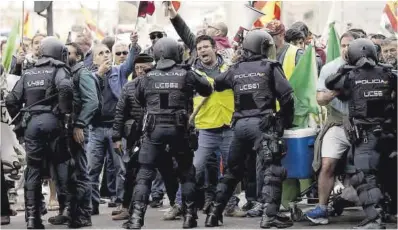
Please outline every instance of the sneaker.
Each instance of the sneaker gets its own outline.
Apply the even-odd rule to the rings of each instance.
[[[164,213],[163,218],[163,220],[174,220],[178,218],[176,217],[181,217],[182,215],[182,210],[180,205],[179,204],[175,204],[171,207],[170,207],[168,211]]]
[[[386,229],[385,225],[382,224],[381,219],[381,218],[374,219],[372,220],[367,218],[363,220],[358,226],[352,228],[355,229]]]
[[[150,203],[150,207],[153,208],[158,208],[163,206],[163,199],[157,198],[153,198],[153,199]]]
[[[252,217],[259,217],[263,215],[263,204],[259,202],[255,201],[254,203],[253,201],[253,207],[249,210],[247,212],[247,216]]]
[[[328,211],[326,210],[321,209],[321,207],[320,206],[316,206],[316,208],[309,211],[305,214],[306,218],[310,221],[315,224],[325,225],[329,223],[328,218]]]

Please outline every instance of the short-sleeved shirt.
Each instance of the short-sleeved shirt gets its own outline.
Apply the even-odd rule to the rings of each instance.
[[[329,76],[334,74],[337,73],[338,69],[343,65],[346,63],[342,57],[340,57],[328,63],[321,69],[320,76],[317,83],[317,91],[319,92],[323,91],[328,90],[325,85],[325,81]],[[343,114],[348,114],[348,104],[347,102],[343,102],[340,100],[336,98],[334,98],[330,103],[329,105],[333,107],[335,109]]]

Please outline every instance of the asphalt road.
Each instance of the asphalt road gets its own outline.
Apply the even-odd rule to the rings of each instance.
[[[330,218],[330,224],[323,226],[312,226],[307,222],[296,222],[292,228],[293,229],[348,229],[359,223],[364,217],[364,215],[360,208],[351,208],[343,212],[342,216]],[[167,200],[166,199],[163,207],[156,209],[148,207],[146,216],[144,229],[180,229],[182,226],[182,220],[168,221],[163,221],[162,217],[164,213],[168,208]],[[100,215],[94,216],[92,218],[93,227],[83,228],[86,229],[120,229],[122,224],[125,221],[113,221],[111,218],[111,212],[114,208],[108,208],[106,203],[100,206]],[[224,217],[224,225],[219,227],[221,229],[259,229],[259,225],[261,218],[236,218]],[[11,224],[1,226],[2,229],[22,229],[26,228],[24,220],[24,212],[18,212],[18,215],[11,218]],[[48,223],[47,220],[50,216],[56,215],[56,212],[49,212],[43,218],[46,229],[67,229],[67,225],[61,226],[54,226]],[[205,215],[199,212],[198,228],[203,229],[204,225]],[[397,229],[397,224],[387,224],[387,228],[392,229]],[[299,205],[305,211],[311,208],[311,206],[305,205]],[[241,205],[245,202],[243,197],[240,203]],[[19,200],[22,201],[23,197],[19,196]]]

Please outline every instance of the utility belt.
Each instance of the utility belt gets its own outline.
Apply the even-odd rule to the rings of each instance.
[[[169,125],[179,127],[183,127],[186,131],[188,128],[188,116],[186,112],[178,112],[174,114],[146,114],[144,118],[143,131],[144,132],[152,132],[155,127],[155,125]]]
[[[196,151],[198,147],[198,135],[195,127],[188,124],[189,116],[185,111],[181,111],[174,114],[146,114],[144,118],[143,127],[143,133],[149,133],[153,131],[156,125],[168,125],[176,127],[181,129],[184,133],[184,137],[188,140],[190,148],[194,151]]]
[[[391,133],[391,132],[390,128],[386,128],[386,124],[366,124],[358,122],[355,118],[345,118],[343,121],[343,126],[347,137],[351,144],[367,143],[368,141],[368,134],[371,133],[376,137],[380,137],[384,134],[386,134]]]

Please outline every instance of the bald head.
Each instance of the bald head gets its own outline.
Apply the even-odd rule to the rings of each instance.
[[[215,27],[219,29],[221,33],[220,36],[226,37],[228,33],[228,29],[227,25],[223,22],[217,22],[216,24],[215,22]]]
[[[226,37],[228,33],[228,29],[227,25],[223,22],[217,22],[208,26],[208,27],[206,30],[206,35],[213,37]]]

